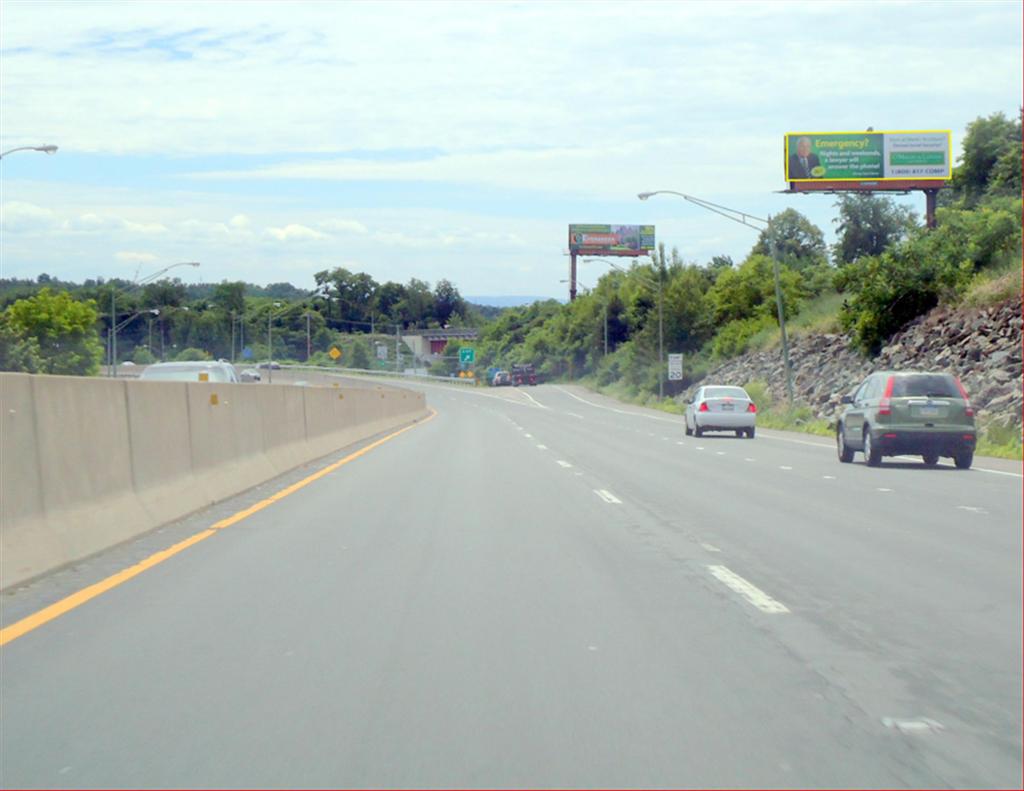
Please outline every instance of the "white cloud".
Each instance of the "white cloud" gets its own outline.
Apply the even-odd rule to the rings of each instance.
[[[158,256],[151,253],[132,251],[120,251],[115,254],[115,258],[120,261],[131,263],[149,263],[158,260]]]
[[[10,201],[3,203],[0,207],[0,226],[6,232],[29,232],[46,230],[54,226],[56,222],[56,218],[52,210],[28,202]]]
[[[249,217],[244,214],[235,214],[229,221],[228,225],[234,229],[245,229],[250,227],[251,221]]]
[[[303,241],[325,239],[329,236],[306,226],[292,223],[280,228],[274,227],[268,227],[265,232],[266,236],[282,241]]]
[[[318,227],[326,231],[342,233],[363,234],[369,233],[366,225],[356,220],[344,219],[329,219],[317,223]]]

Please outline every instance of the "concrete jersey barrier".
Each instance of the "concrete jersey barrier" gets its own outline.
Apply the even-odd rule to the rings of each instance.
[[[364,389],[142,381],[0,373],[0,590],[95,553],[240,492],[288,470],[351,444],[426,416],[425,395],[391,387]]]

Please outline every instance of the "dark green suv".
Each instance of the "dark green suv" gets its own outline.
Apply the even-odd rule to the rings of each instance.
[[[867,377],[853,393],[843,396],[842,403],[847,405],[837,424],[837,451],[840,462],[852,462],[855,451],[862,451],[869,466],[879,466],[883,456],[911,454],[921,455],[926,465],[934,466],[940,457],[952,457],[958,469],[968,469],[972,463],[976,440],[974,411],[958,378],[946,373],[898,372],[878,372]]]

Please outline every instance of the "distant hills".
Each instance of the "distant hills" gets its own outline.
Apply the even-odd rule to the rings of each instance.
[[[505,308],[508,307],[515,307],[532,304],[537,301],[545,301],[553,298],[545,296],[497,295],[499,296],[464,296],[463,299],[472,304],[484,306]]]

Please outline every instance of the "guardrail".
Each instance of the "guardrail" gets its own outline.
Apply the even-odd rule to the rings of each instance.
[[[471,386],[475,384],[476,378],[445,377],[436,375],[366,369],[345,368],[333,366],[321,366],[303,365],[281,364],[279,369],[274,370],[314,371],[325,374],[342,374],[351,376],[364,375],[392,378],[399,378],[411,380],[429,380]],[[264,369],[259,369],[262,377]]]

